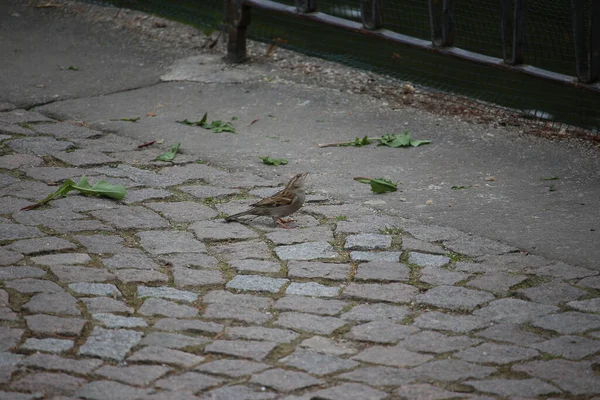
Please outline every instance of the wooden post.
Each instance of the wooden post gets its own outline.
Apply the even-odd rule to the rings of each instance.
[[[244,0],[225,0],[225,11],[228,33],[228,39],[227,60],[234,63],[240,63],[246,60],[247,56],[246,50],[247,28],[251,21],[251,14],[250,7],[244,4]]]
[[[374,30],[383,28],[383,0],[361,0],[361,17],[363,25],[365,29]]]

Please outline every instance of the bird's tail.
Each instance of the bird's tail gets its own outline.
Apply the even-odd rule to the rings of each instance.
[[[249,211],[246,211],[231,215],[225,218],[226,223],[227,222],[231,222],[236,220],[240,217],[246,215],[250,215],[252,214],[252,210],[247,210]]]

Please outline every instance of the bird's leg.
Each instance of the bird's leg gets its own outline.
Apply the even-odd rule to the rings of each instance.
[[[272,217],[274,222],[281,227],[285,229],[294,229],[295,227],[288,226],[285,224],[294,221],[292,220],[284,220],[280,218],[274,217]]]
[[[296,220],[290,218],[285,220],[281,218],[278,218],[280,222],[281,221],[283,223],[297,222],[296,221]]]

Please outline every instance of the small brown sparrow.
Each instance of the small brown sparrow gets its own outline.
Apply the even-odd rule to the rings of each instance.
[[[284,221],[282,218],[290,215],[299,210],[302,206],[305,200],[305,194],[304,183],[308,173],[296,174],[288,183],[284,189],[273,195],[251,205],[252,209],[229,216],[224,219],[228,222],[235,221],[238,217],[246,215],[266,216],[270,216],[275,223],[284,228],[289,229],[289,227],[285,224],[295,221],[290,219]]]

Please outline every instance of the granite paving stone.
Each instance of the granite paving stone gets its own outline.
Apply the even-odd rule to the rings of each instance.
[[[292,329],[328,335],[332,333],[336,330],[347,324],[347,321],[333,317],[326,317],[303,313],[295,312],[283,312],[279,314],[279,318],[275,321],[275,325],[277,325]]]
[[[178,391],[199,392],[211,387],[216,386],[222,383],[224,379],[217,378],[196,372],[187,372],[180,375],[176,375],[161,379],[156,382],[154,386],[161,388],[174,391]]]
[[[387,320],[380,320],[354,326],[345,336],[345,338],[363,341],[387,344],[394,344],[410,335],[419,331],[420,330],[412,326],[401,325]]]
[[[9,308],[7,307],[0,307],[0,321],[17,321],[19,320],[19,316]]]
[[[165,231],[147,231],[145,232],[140,232],[136,235],[140,238],[140,244],[145,250],[154,255],[168,254],[173,253],[202,253],[206,252],[206,246],[201,242],[194,238],[193,234],[189,232]]]
[[[130,204],[142,202],[153,199],[164,199],[173,196],[173,193],[163,189],[147,188],[145,189],[129,190],[126,196],[123,200],[126,204]],[[145,205],[155,211],[161,212],[156,209],[152,206],[159,203],[150,203]]]
[[[549,384],[538,379],[524,379],[520,380],[512,379],[490,379],[492,380],[466,381],[465,384],[472,386],[479,391],[496,394],[501,396],[513,398],[517,396],[524,397],[533,397],[561,392],[557,388]]]
[[[32,313],[51,313],[81,316],[81,312],[78,306],[77,301],[74,297],[67,293],[41,293],[35,295],[22,307]]]
[[[258,400],[267,400],[277,398],[277,394],[271,392],[267,392],[262,387],[260,391],[255,391],[253,388],[241,385],[235,385],[231,386],[227,386],[208,391],[201,399],[204,400],[218,400],[235,399]]]
[[[590,314],[578,312],[565,312],[563,313],[553,314],[538,318],[531,322],[532,325],[539,328],[555,331],[561,334],[572,334],[583,333],[589,330],[596,330],[600,328],[600,315]]]
[[[213,269],[219,269],[218,262],[216,258],[203,253],[176,253],[174,254],[164,255],[157,257],[157,261],[167,266],[192,268]]]
[[[105,365],[95,371],[95,374],[127,384],[139,386],[146,386],[172,370],[171,367],[155,365],[143,365],[121,366]]]
[[[158,321],[154,324],[154,329],[169,331],[180,331],[196,333],[219,333],[223,331],[224,326],[218,323],[195,320],[190,320],[171,318],[166,318]]]
[[[60,395],[69,396],[73,395],[80,386],[86,383],[86,380],[63,373],[37,372],[20,377],[10,385],[10,389],[29,392],[39,392],[49,396]]]
[[[440,267],[445,265],[450,262],[450,258],[446,256],[423,253],[417,252],[410,252],[408,258],[408,263],[417,265],[423,267]]]
[[[278,343],[290,343],[300,336],[299,334],[290,330],[273,328],[269,328],[258,326],[250,326],[248,327],[231,327],[227,329],[227,334],[229,338],[234,339],[263,340]]]
[[[18,263],[22,258],[23,260],[23,255],[19,253],[12,251],[8,250],[4,247],[0,247],[0,265],[3,266]]]
[[[68,266],[62,266],[56,265],[49,267],[53,274],[57,276],[60,281],[64,283],[87,282],[103,282],[115,279],[115,275],[103,268]]]
[[[51,154],[54,158],[76,167],[91,166],[99,164],[109,163],[115,160],[99,151],[90,151],[77,149],[73,151],[56,151]],[[94,185],[95,181],[90,183]]]
[[[242,260],[231,260],[229,263],[230,266],[239,272],[257,272],[276,273],[281,270],[281,266],[278,262],[262,260],[247,259]]]
[[[236,189],[223,188],[204,185],[191,185],[189,186],[182,186],[177,189],[181,191],[189,194],[197,198],[202,199],[210,197],[215,199],[226,198],[227,196],[236,195],[240,193],[240,191]]]
[[[577,284],[579,286],[600,290],[600,276],[589,276],[591,277],[584,278],[578,281]]]
[[[495,254],[499,255],[518,251],[517,248],[492,240],[480,237],[463,235],[457,238],[444,241],[444,245],[451,251],[469,256],[474,257],[490,254]]]
[[[323,285],[315,282],[293,282],[286,288],[286,294],[289,295],[312,296],[317,297],[333,297],[337,296],[338,292],[341,291],[339,287]]]
[[[345,250],[369,250],[382,249],[389,248],[392,243],[392,237],[389,235],[366,233],[362,234],[352,235],[347,236],[344,246]]]
[[[351,251],[350,256],[351,260],[357,262],[381,261],[388,262],[400,262],[401,252],[387,251]]]
[[[195,287],[200,286],[204,286],[217,285],[225,283],[225,279],[224,279],[221,271],[217,270],[195,269],[183,267],[174,267],[172,271],[174,278],[175,285],[178,287],[193,286]]]
[[[298,261],[290,260],[288,263],[288,276],[291,278],[322,278],[334,280],[344,280],[348,278],[351,266],[347,264],[315,262]]]
[[[274,302],[271,298],[247,294],[235,294],[222,290],[212,290],[203,296],[203,302],[208,304],[215,303],[233,306],[239,306],[260,309],[266,309],[273,306]]]
[[[279,360],[283,364],[303,370],[311,374],[320,376],[338,372],[354,368],[360,364],[358,362],[342,358],[332,355],[325,354],[313,351],[309,349],[301,348],[297,348],[293,353]]]
[[[145,346],[131,355],[127,359],[128,362],[136,361],[148,363],[172,364],[177,366],[189,368],[203,361],[204,357],[178,350],[157,346]]]
[[[16,241],[7,246],[7,248],[24,254],[29,255],[46,252],[69,250],[77,249],[77,246],[73,243],[64,239],[56,237],[44,237],[40,238],[25,239]]]
[[[503,345],[492,343],[485,343],[476,347],[472,347],[458,352],[454,356],[466,361],[481,363],[506,364],[514,362],[527,360],[538,356],[539,352],[533,349],[509,345]]]
[[[579,301],[572,301],[566,304],[570,307],[579,311],[594,313],[600,313],[600,298],[596,298],[592,299]]]
[[[193,302],[197,300],[198,294],[187,291],[184,291],[165,286],[161,287],[155,287],[137,286],[137,293],[140,298],[150,297],[181,301],[189,302]]]
[[[400,346],[373,346],[364,350],[358,354],[352,357],[351,359],[376,364],[399,367],[412,367],[423,364],[432,359],[433,355],[426,355],[410,351]]]
[[[33,155],[21,153],[16,153],[14,154],[4,155],[0,157],[0,168],[7,169],[16,169],[29,166],[31,167],[35,166],[39,166],[43,164],[44,160],[40,157]]]
[[[153,316],[159,315],[176,318],[187,318],[196,317],[199,313],[198,309],[190,306],[179,304],[168,300],[153,298],[147,298],[138,311],[140,315]]]
[[[337,253],[329,243],[322,241],[318,241],[316,242],[307,242],[299,244],[291,245],[278,246],[275,248],[275,252],[278,257],[283,260],[305,260],[303,261],[322,259],[334,259],[338,257]]]
[[[169,222],[155,212],[141,206],[134,207],[126,206],[119,207],[108,210],[95,210],[90,212],[91,215],[96,218],[109,224],[118,229],[141,229],[164,228],[169,227]]]
[[[415,367],[411,372],[417,376],[434,380],[445,381],[449,382],[471,378],[482,379],[492,374],[497,371],[496,368],[485,366],[475,364],[460,360],[447,359],[445,360],[437,360]]]
[[[262,324],[272,319],[274,317],[269,313],[250,308],[237,306],[233,306],[221,304],[210,304],[205,310],[203,316],[208,319],[229,319],[246,322],[247,323],[255,323]]]
[[[517,290],[516,292],[527,299],[537,303],[552,305],[558,305],[567,302],[576,300],[588,294],[587,291],[577,288],[567,283],[554,281],[541,285]]]
[[[29,338],[19,347],[22,349],[39,351],[51,353],[61,353],[69,350],[74,347],[74,342],[72,340],[49,338],[40,339],[34,338]]]
[[[275,368],[253,375],[249,383],[257,383],[274,389],[283,392],[287,392],[318,385],[324,382],[323,380],[317,379],[303,372],[284,370],[286,369]]]
[[[348,303],[340,300],[329,300],[292,295],[288,295],[281,298],[275,303],[274,308],[280,310],[305,312],[326,315],[337,315],[346,307]]]
[[[557,359],[551,360],[533,361],[526,363],[515,365],[511,367],[514,371],[524,372],[534,377],[542,379],[550,382],[566,392],[575,395],[591,395],[600,393],[600,381],[593,369],[591,362],[578,362]]]
[[[59,208],[48,208],[46,209],[40,209],[30,210],[24,213],[19,212],[13,214],[14,220],[20,224],[35,226],[44,225],[48,226],[52,222],[58,222],[63,224],[68,223],[72,223],[77,220],[85,219],[87,217],[80,213],[75,212],[71,210]],[[11,195],[16,196],[21,193],[13,193]],[[36,196],[32,196],[34,201]],[[47,196],[47,192],[43,197]]]
[[[304,229],[286,229],[288,230],[278,229],[269,233],[265,236],[276,245],[289,245],[307,242],[332,242],[334,239],[333,233],[328,226],[317,226]]]
[[[476,290],[468,289],[462,287],[448,286],[443,285],[435,287],[420,295],[416,296],[417,303],[455,310],[463,310],[470,311],[479,306],[495,299],[495,296],[489,293]]]
[[[41,314],[34,315],[28,315],[24,317],[27,323],[27,327],[34,333],[43,334],[61,335],[76,336],[80,335],[87,321],[79,318],[66,318]]]
[[[453,285],[470,277],[470,274],[458,271],[451,271],[443,268],[433,267],[425,267],[421,269],[420,274],[419,281],[435,286],[440,285]]]
[[[513,324],[520,324],[528,322],[538,317],[558,311],[557,307],[549,305],[545,305],[512,298],[506,298],[493,301],[472,314],[494,321]]]
[[[559,356],[571,360],[579,360],[600,351],[600,341],[598,340],[588,339],[584,337],[567,335],[558,337],[542,342],[531,344],[528,346],[536,349],[554,356]]]
[[[267,364],[246,360],[236,360],[223,359],[219,360],[215,360],[195,367],[195,370],[214,374],[231,376],[232,377],[238,377],[247,376],[264,370],[271,367]]]
[[[103,360],[93,359],[83,359],[79,360],[70,358],[64,358],[53,354],[35,353],[20,361],[20,365],[30,366],[42,369],[75,373],[84,374],[88,374],[103,364]]]
[[[12,328],[0,326],[0,351],[4,352],[9,350],[17,345],[20,340],[22,335],[23,335],[24,331],[23,329]]]
[[[354,383],[342,383],[342,384],[310,393],[312,398],[318,398],[328,400],[344,399],[347,400],[380,400],[387,397],[388,393],[377,390],[365,385]]]
[[[404,385],[394,390],[394,394],[404,399],[422,399],[437,400],[459,398],[471,398],[466,396],[465,393],[453,392],[438,387],[430,384],[417,383]]]
[[[266,243],[262,241],[252,240],[215,246],[210,249],[215,253],[218,254],[225,260],[242,259],[271,259],[271,252]]]
[[[357,298],[360,299],[385,301],[395,303],[409,303],[414,300],[419,291],[415,287],[401,283],[375,284],[360,284],[352,283],[346,287],[342,294],[343,297]]]
[[[411,312],[408,307],[391,305],[387,304],[376,303],[374,304],[360,304],[355,306],[349,311],[342,314],[340,318],[355,321],[370,321],[383,320],[400,321],[407,317]]]
[[[13,214],[19,211],[23,208],[35,204],[31,201],[11,196],[4,196],[0,198],[0,210],[3,210],[3,214]],[[4,223],[5,222],[9,222],[7,219]]]
[[[107,329],[95,327],[85,343],[79,348],[78,355],[97,357],[108,360],[115,361],[121,361],[131,349],[139,343],[143,335],[141,332],[123,329]]]
[[[504,324],[495,324],[486,329],[478,332],[477,335],[478,336],[497,341],[507,342],[519,345],[530,345],[544,340],[544,337],[532,332],[522,330],[518,327],[514,325]]]
[[[132,400],[139,399],[153,391],[150,389],[146,389],[133,387],[116,382],[105,380],[100,380],[87,383],[77,390],[75,394],[78,397],[93,400]]]
[[[81,169],[77,168],[67,167],[53,167],[33,167],[23,168],[22,171],[26,173],[31,178],[48,182],[52,182],[61,181],[66,179],[70,179],[77,180],[81,177]],[[88,170],[87,176],[98,175]]]
[[[236,340],[217,340],[206,346],[204,350],[207,353],[212,353],[230,355],[240,357],[253,359],[257,361],[261,361],[267,357],[268,355],[278,344],[276,343],[264,341]]]
[[[373,367],[365,367],[341,374],[338,376],[343,379],[364,383],[373,386],[398,386],[413,382],[419,378],[410,370],[401,368],[378,366]]]
[[[25,278],[23,279],[13,280],[5,282],[5,287],[9,288],[21,293],[25,293],[29,294],[34,293],[64,293],[64,289],[52,281],[39,279],[29,278]]]
[[[247,291],[264,292],[277,293],[288,281],[287,279],[279,278],[273,278],[256,275],[237,275],[227,283],[226,287],[230,289],[237,289]]]
[[[349,342],[345,340],[335,340],[321,336],[313,336],[310,338],[306,339],[299,344],[300,347],[307,348],[320,353],[337,356],[350,355],[355,354],[359,351],[352,342]]]
[[[205,221],[198,221],[190,225],[188,229],[192,230],[197,238],[204,241],[215,241],[241,239],[250,239],[257,238],[259,235],[251,229],[243,225],[234,223],[234,224],[227,223],[222,220],[209,220]]]
[[[219,214],[211,208],[195,202],[187,201],[183,201],[181,202],[166,202],[150,203],[146,206],[162,214],[166,218],[175,222],[186,222],[207,220],[215,217]]]
[[[144,254],[133,253],[131,254],[116,254],[112,257],[103,259],[103,263],[109,270],[118,269],[141,269],[146,270],[151,269],[158,269],[159,267],[153,260]]]
[[[370,280],[379,281],[406,281],[410,279],[410,269],[403,263],[384,261],[373,261],[359,264],[357,271],[355,275],[354,279],[358,281]]]
[[[569,280],[578,278],[582,278],[590,276],[597,275],[599,271],[596,271],[585,268],[578,267],[559,262],[525,271],[539,276],[548,276],[566,280]]]
[[[118,269],[113,271],[115,277],[124,283],[151,283],[149,282],[167,283],[169,280],[169,276],[165,274],[155,270],[126,269]]]
[[[74,238],[86,248],[89,253],[104,255],[104,254],[127,253],[135,250],[135,249],[125,246],[125,242],[123,238],[119,236],[99,234],[94,234],[92,235],[75,235]]]
[[[433,331],[422,331],[409,336],[401,342],[399,346],[404,347],[410,350],[419,352],[442,353],[465,349],[479,344],[483,341],[465,336],[449,336]]]
[[[40,136],[38,137],[29,137],[11,140],[7,142],[7,145],[16,152],[20,153],[31,154],[39,156],[49,155],[58,151],[70,149],[74,147],[74,143],[63,140],[57,140],[50,137]]]
[[[78,294],[83,295],[87,295],[106,296],[120,298],[122,297],[122,294],[116,286],[112,284],[98,283],[78,282],[80,283],[72,283],[68,285],[69,289]]]
[[[425,241],[403,236],[402,239],[402,248],[405,250],[411,250],[415,252],[423,253],[438,254],[444,255],[446,253],[442,247],[438,245]]]
[[[140,343],[141,345],[152,346],[159,346],[176,349],[182,349],[188,347],[200,346],[210,342],[210,339],[198,336],[192,336],[172,333],[156,332],[150,332],[144,337]]]
[[[73,265],[86,264],[92,261],[91,257],[85,253],[62,253],[60,254],[52,254],[33,257],[30,259],[36,264],[48,266],[61,265]]]
[[[517,274],[512,274],[504,272],[489,272],[468,281],[466,285],[469,287],[488,291],[498,295],[506,295],[512,287],[526,280],[528,276]]]
[[[121,312],[124,313],[133,313],[133,308],[127,305],[121,301],[106,297],[94,297],[92,298],[79,298],[86,306],[88,313],[92,314],[99,313]]]
[[[3,289],[0,289],[0,306],[9,305],[9,295],[7,291]]]
[[[144,319],[136,317],[126,317],[112,314],[108,313],[100,313],[96,314],[93,314],[92,317],[103,325],[108,328],[129,328],[144,327],[148,326],[147,322]]]
[[[47,272],[42,269],[37,267],[23,266],[9,266],[7,267],[0,267],[0,280],[22,279],[25,278],[36,278],[43,277]]]
[[[420,328],[449,331],[457,333],[466,333],[478,329],[486,327],[490,325],[489,320],[484,318],[472,315],[456,315],[446,314],[435,311],[428,311],[417,317],[414,321],[414,325]]]
[[[28,394],[15,392],[8,392],[1,390],[0,391],[0,398],[1,398],[5,400],[34,400],[39,398],[38,394],[36,393],[32,394]],[[60,400],[60,398],[56,398],[54,399]]]

